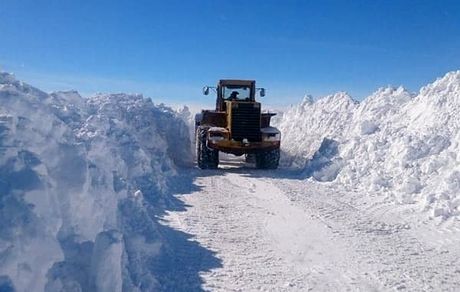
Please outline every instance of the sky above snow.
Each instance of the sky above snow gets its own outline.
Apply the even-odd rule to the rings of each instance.
[[[14,72],[18,78],[47,90],[77,89],[84,94],[99,92],[128,92],[141,93],[169,104],[214,104],[213,97],[200,95],[202,85],[214,85],[219,78],[257,79],[259,85],[267,88],[266,102],[275,105],[297,103],[306,94],[321,96],[337,91],[346,91],[357,99],[364,98],[379,87],[389,85],[404,85],[413,91],[449,71],[460,69],[460,3],[456,1],[397,0],[355,1],[274,1],[213,0],[183,1],[116,1],[0,0],[0,70]]]

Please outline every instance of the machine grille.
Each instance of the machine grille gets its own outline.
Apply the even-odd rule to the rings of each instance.
[[[237,141],[241,141],[246,138],[250,142],[257,142],[261,141],[260,124],[261,111],[260,106],[255,107],[253,103],[238,103],[238,108],[232,108],[231,130],[232,138]]]

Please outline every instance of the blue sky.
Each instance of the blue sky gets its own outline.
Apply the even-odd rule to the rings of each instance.
[[[307,93],[317,97],[339,91],[346,91],[359,100],[380,87],[388,85],[403,85],[413,91],[449,71],[460,69],[460,1],[389,0],[359,1],[313,1],[275,0],[253,1],[248,0],[140,1],[0,0],[0,69],[15,73],[18,78],[46,90],[76,89],[85,94],[97,92],[130,92],[143,93],[157,101],[172,103],[201,103],[214,104],[213,97],[200,95],[202,85],[214,85],[219,78],[256,79],[259,85],[267,88],[267,102],[273,104],[297,103]]]

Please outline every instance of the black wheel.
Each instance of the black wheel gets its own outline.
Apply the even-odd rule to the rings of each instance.
[[[248,163],[255,163],[256,161],[255,154],[246,154],[245,157],[245,162]]]
[[[256,168],[263,169],[277,169],[279,164],[280,154],[280,149],[275,149],[275,150],[260,152],[255,155],[256,161]]]
[[[199,168],[204,169],[215,169],[218,167],[219,159],[219,151],[208,148],[206,144],[207,140],[207,135],[208,127],[199,126],[196,130],[196,145],[197,163]]]

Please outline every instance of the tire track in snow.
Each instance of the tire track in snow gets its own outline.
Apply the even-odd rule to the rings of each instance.
[[[394,223],[405,221],[401,218],[387,220],[391,216],[397,216],[394,211],[396,207],[383,204],[379,206],[362,210],[347,203],[342,203],[336,196],[344,196],[343,192],[338,195],[336,190],[313,183],[294,183],[284,180],[277,183],[288,194],[302,206],[309,209],[313,213],[319,213],[336,232],[338,239],[346,242],[348,246],[353,247],[359,255],[358,261],[383,284],[385,289],[428,291],[437,289],[448,290],[454,290],[459,284],[459,248],[449,251],[436,249],[421,242],[417,237],[418,233],[412,230],[411,223]]]
[[[233,165],[224,165],[224,169],[205,171],[191,170],[196,177],[195,182],[202,190],[177,197],[189,206],[185,212],[171,212],[165,218],[171,227],[193,234],[199,244],[214,252],[222,260],[223,266],[201,274],[205,284],[202,288],[217,291],[251,291],[256,290],[299,291],[317,290],[324,291],[369,291],[408,290],[412,291],[453,290],[460,285],[459,248],[454,246],[456,236],[446,249],[447,240],[443,234],[441,242],[430,242],[420,237],[420,224],[410,218],[410,208],[392,205],[375,194],[361,194],[353,190],[341,190],[328,183],[317,183],[298,179],[284,171],[261,171],[246,167],[237,168]],[[426,236],[454,231],[453,227],[426,234]]]
[[[333,230],[324,224],[326,220],[315,214],[298,207],[274,184],[275,180],[262,179],[258,177],[259,171],[250,169],[228,169],[205,172],[203,177],[197,178],[195,183],[203,188],[200,192],[179,196],[189,207],[186,212],[173,212],[165,217],[171,227],[195,235],[198,242],[203,246],[213,251],[223,262],[223,267],[202,275],[205,281],[204,289],[229,291],[252,290],[302,291],[315,290],[374,290],[378,288],[372,275],[368,275],[353,263],[354,253],[345,251],[340,243],[334,241]]]

